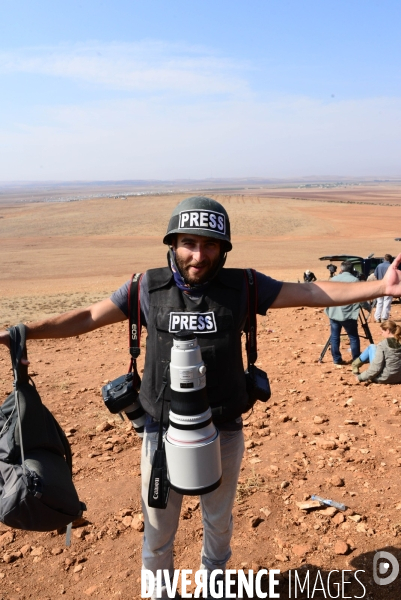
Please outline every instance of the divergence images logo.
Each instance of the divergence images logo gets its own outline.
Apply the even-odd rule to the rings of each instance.
[[[391,584],[398,577],[399,571],[399,564],[396,558],[392,554],[385,551],[379,551],[374,555],[373,566],[373,576],[375,583],[381,586]]]

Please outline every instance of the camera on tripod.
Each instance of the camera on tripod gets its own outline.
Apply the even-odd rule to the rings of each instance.
[[[106,406],[113,415],[124,411],[128,419],[132,421],[135,430],[141,438],[143,436],[145,421],[145,413],[138,399],[140,384],[140,377],[135,373],[131,372],[110,382],[102,387],[102,396]]]

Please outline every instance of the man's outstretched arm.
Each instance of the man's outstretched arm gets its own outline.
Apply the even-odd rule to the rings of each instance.
[[[74,310],[46,319],[28,324],[26,328],[27,339],[33,339],[63,338],[75,336],[87,333],[101,327],[125,320],[127,316],[108,298],[84,308]],[[9,336],[8,331],[4,330],[0,332],[0,342],[9,348]]]
[[[397,268],[401,262],[401,255],[400,253],[387,270],[385,277],[381,280],[366,282],[345,283],[331,281],[299,284],[293,283],[284,283],[276,299],[270,308],[281,308],[301,306],[320,307],[336,306],[347,305],[372,299],[383,296],[401,296],[401,272]]]

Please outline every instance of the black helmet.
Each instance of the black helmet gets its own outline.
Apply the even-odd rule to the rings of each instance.
[[[174,208],[168,225],[167,232],[163,240],[163,243],[170,245],[173,234],[182,233],[190,233],[210,237],[224,241],[224,251],[228,252],[233,248],[230,239],[230,224],[228,215],[225,209],[219,202],[207,197],[196,196],[185,199]]]

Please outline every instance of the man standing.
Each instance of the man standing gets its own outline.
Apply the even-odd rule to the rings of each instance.
[[[242,359],[241,336],[246,322],[247,310],[246,280],[242,269],[224,269],[227,253],[232,249],[229,217],[224,207],[213,199],[194,196],[183,201],[173,210],[163,242],[169,246],[168,266],[146,271],[142,279],[140,289],[141,321],[148,331],[144,372],[139,398],[147,414],[141,461],[143,511],[145,522],[142,557],[144,568],[154,572],[164,568],[173,576],[173,546],[183,496],[171,489],[167,510],[148,508],[147,500],[151,463],[156,448],[160,405],[156,401],[161,385],[166,363],[169,359],[177,316],[184,329],[190,321],[196,323],[195,330],[207,368],[206,377],[207,392],[213,420],[218,426],[221,438],[222,484],[215,490],[200,497],[204,531],[200,565],[209,575],[218,568],[224,571],[231,554],[230,542],[233,528],[232,511],[244,447],[241,416],[246,408],[247,397]],[[257,313],[265,316],[267,309],[303,306],[321,307],[349,304],[385,294],[401,295],[401,273],[396,268],[401,261],[401,253],[382,281],[346,285],[342,282],[288,283],[277,281],[261,273],[256,274],[258,290]],[[73,337],[128,318],[129,281],[110,297],[86,308],[81,308],[27,325],[27,339]],[[9,346],[9,333],[0,330],[0,343]],[[167,597],[166,586],[162,587],[161,598]],[[188,313],[198,317],[189,320]]]
[[[358,331],[358,325],[357,321],[360,308],[360,303],[350,304],[351,305],[331,307],[325,309],[325,313],[329,316],[331,334],[330,341],[331,351],[334,364],[345,364],[342,358],[340,348],[340,338],[342,328],[344,328],[349,338],[353,360],[360,356],[360,341]],[[332,281],[341,281],[346,283],[359,282],[358,278],[352,275],[353,267],[352,263],[345,261],[340,265],[340,274],[332,278]]]
[[[335,274],[337,270],[337,266],[331,263],[329,263],[326,268],[329,270],[329,278],[332,278]]]
[[[383,321],[388,320],[390,313],[391,306],[392,300],[392,296],[385,296],[377,299],[376,309],[374,315],[375,321],[379,323]],[[382,280],[384,277],[393,259],[391,255],[385,254],[383,262],[376,267],[374,274],[377,280]]]

